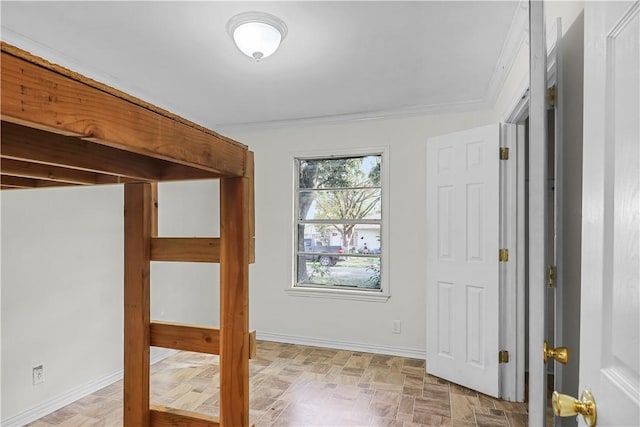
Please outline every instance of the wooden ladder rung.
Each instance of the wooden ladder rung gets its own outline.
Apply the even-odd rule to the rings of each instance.
[[[156,405],[151,405],[150,410],[150,425],[156,427],[217,427],[220,425],[217,417],[201,414],[193,412]]]
[[[151,261],[158,261],[189,262],[201,262],[220,263],[220,238],[180,238],[152,237],[151,242]]]
[[[166,322],[151,322],[150,327],[150,345],[152,346],[217,355],[219,354],[220,334],[219,329],[215,328],[181,324]],[[255,358],[256,352],[256,331],[249,331],[249,359]]]
[[[219,347],[220,337],[219,329],[213,328],[179,324],[166,322],[152,322],[150,326],[150,345],[159,347],[217,355],[219,354]]]

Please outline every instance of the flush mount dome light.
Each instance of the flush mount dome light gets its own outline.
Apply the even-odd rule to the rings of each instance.
[[[271,55],[275,52],[287,33],[287,28],[284,22],[278,18],[272,15],[260,12],[245,12],[234,16],[229,21],[226,26],[228,34],[232,37],[240,51],[246,55],[258,61]]]

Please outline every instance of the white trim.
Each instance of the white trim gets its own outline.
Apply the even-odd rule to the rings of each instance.
[[[524,379],[524,371],[517,363],[521,356],[517,338],[525,333],[524,326],[519,317],[524,316],[517,304],[518,296],[521,291],[517,279],[519,250],[518,243],[518,209],[517,205],[518,191],[518,165],[517,161],[519,149],[525,146],[518,146],[518,126],[514,124],[502,124],[501,147],[509,148],[509,160],[500,161],[500,247],[509,249],[510,262],[500,264],[500,349],[509,351],[511,362],[500,365],[500,398],[510,401],[524,401],[524,389],[520,390],[518,386]]]
[[[517,124],[517,159],[513,159],[517,162],[517,203],[517,226],[516,236],[517,246],[516,268],[517,272],[516,281],[517,297],[516,301],[517,327],[518,332],[516,346],[516,356],[514,362],[517,366],[516,371],[516,395],[519,401],[521,396],[524,397],[525,393],[525,343],[526,339],[525,316],[525,307],[526,259],[527,259],[525,234],[527,225],[526,220],[526,199],[525,164],[527,159],[526,144],[526,131],[523,117],[523,122]]]
[[[520,82],[511,102],[510,102],[502,115],[505,123],[520,123],[528,117],[529,113],[529,77],[527,74]],[[557,47],[556,39],[561,28],[560,22],[554,22],[553,26],[547,31],[547,41],[551,37],[553,42],[547,49],[547,86],[550,87],[554,85],[558,79],[556,59],[557,55],[556,51]]]
[[[362,291],[347,289],[326,288],[304,287],[297,286],[299,287],[286,288],[285,291],[289,296],[319,298],[332,299],[355,300],[364,301],[379,302],[383,303],[388,301],[391,295],[380,292],[370,291]]]
[[[470,100],[450,103],[430,104],[417,105],[399,108],[362,112],[331,115],[294,119],[276,120],[257,122],[223,123],[215,125],[216,131],[224,134],[236,131],[244,131],[283,128],[301,126],[320,125],[359,121],[414,117],[426,115],[452,113],[463,113],[486,110],[493,106],[484,99]]]
[[[506,123],[519,123],[526,119],[529,115],[529,80],[528,76],[522,80],[518,86],[518,90],[514,92],[515,94],[509,106],[503,114],[505,124]],[[557,77],[556,72],[556,63],[553,57],[555,54],[555,45],[553,50],[549,52],[548,60],[550,61],[550,65],[548,67],[547,86],[550,87],[556,84]]]
[[[528,1],[520,0],[515,15],[513,19],[504,43],[485,96],[484,102],[489,105],[494,105],[508,75],[515,61],[516,55],[520,51],[522,44],[526,42],[527,38],[528,14]]]
[[[123,377],[123,368],[116,371],[71,389],[61,394],[48,399],[40,403],[9,418],[2,420],[0,424],[5,427],[22,426],[33,422],[74,402],[122,379]],[[176,353],[176,350],[166,349],[162,348],[157,350],[151,359],[150,364],[152,365]]]
[[[561,30],[561,18],[558,17],[554,20],[549,28],[548,27],[546,32],[547,50],[547,55],[548,61],[547,66],[548,74],[547,78],[550,79],[549,73],[555,73],[555,66],[557,58],[556,51],[558,43],[562,37]]]
[[[513,156],[515,164],[517,186],[514,191],[515,203],[516,229],[513,243],[515,252],[513,259],[515,271],[515,294],[508,300],[514,304],[516,315],[514,328],[517,332],[515,342],[508,342],[508,347],[512,346],[515,350],[510,362],[515,370],[515,379],[508,375],[514,375],[513,371],[509,372],[502,380],[506,381],[515,382],[515,401],[523,401],[525,393],[525,380],[524,376],[525,368],[525,283],[526,247],[525,235],[527,225],[525,221],[526,194],[525,169],[527,154],[526,150],[525,121],[529,116],[529,79],[527,75],[518,86],[519,90],[515,91],[510,107],[506,109],[503,115],[506,124],[517,124]],[[505,394],[504,398],[511,400]]]
[[[518,86],[519,89],[516,91],[514,96],[508,107],[503,114],[505,124],[506,123],[514,123],[516,124],[521,122],[527,118],[529,114],[529,80],[528,76],[522,80]]]
[[[385,302],[391,297],[390,282],[389,244],[390,205],[389,201],[390,177],[390,163],[389,146],[374,146],[348,149],[329,149],[289,152],[291,169],[290,204],[290,238],[288,244],[290,278],[290,285],[283,290],[291,296],[370,301]],[[381,290],[363,290],[305,287],[296,287],[295,255],[296,223],[297,173],[296,158],[324,158],[348,156],[373,155],[377,154],[382,155],[381,176],[382,200],[382,217],[380,226],[381,240]]]
[[[308,337],[276,333],[262,332],[257,331],[257,339],[260,340],[302,345],[353,351],[396,356],[425,360],[426,349],[421,349],[360,343]]]

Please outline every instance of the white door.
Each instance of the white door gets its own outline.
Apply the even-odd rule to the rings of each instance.
[[[499,161],[500,127],[496,124],[428,139],[427,145],[427,332],[427,371],[431,374],[496,397],[499,392],[498,370],[499,318]]]
[[[580,389],[592,392],[596,402],[598,426],[640,426],[640,317],[640,124],[640,1],[630,2],[585,2],[584,141],[582,271],[581,310]]]

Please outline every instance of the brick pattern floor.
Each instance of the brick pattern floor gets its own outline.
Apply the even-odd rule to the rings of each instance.
[[[258,341],[256,358],[250,361],[250,423],[257,427],[268,426],[376,426],[527,427],[527,403],[512,403],[493,398],[427,374],[424,360],[262,341]],[[151,403],[213,415],[218,413],[219,384],[218,357],[186,352],[179,352],[151,366]],[[35,421],[30,427],[65,426],[122,426],[122,380]]]

